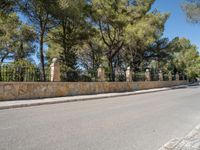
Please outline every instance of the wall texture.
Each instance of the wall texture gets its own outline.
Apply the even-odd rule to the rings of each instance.
[[[152,81],[150,82],[1,82],[0,85],[0,101],[6,100],[25,99],[45,98],[50,97],[75,96],[73,95],[77,95],[96,94],[104,93],[119,92],[125,92],[139,90],[149,89],[153,88],[170,87],[172,86],[185,84],[188,82],[186,81]]]

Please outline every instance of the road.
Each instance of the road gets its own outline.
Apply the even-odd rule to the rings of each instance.
[[[182,137],[200,123],[200,87],[195,86],[187,88],[171,90],[167,91],[137,95],[102,99],[87,101],[48,105],[30,107],[4,110],[0,110],[0,150],[156,150],[171,139],[173,138]]]

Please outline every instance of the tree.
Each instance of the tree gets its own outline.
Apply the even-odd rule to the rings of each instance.
[[[15,6],[15,1],[13,0],[1,0],[0,3],[0,15],[3,15],[12,11],[13,11],[13,7]]]
[[[0,22],[1,26],[0,25],[0,30],[2,33],[0,36],[0,55],[1,63],[3,63],[5,59],[11,59],[15,61],[19,61],[21,59],[28,59],[35,51],[35,46],[34,44],[36,35],[33,28],[32,27],[22,23],[19,19],[17,15],[15,13],[11,13],[13,14],[10,14],[0,18]]]
[[[16,67],[20,67],[14,65],[18,63],[17,62],[27,62],[25,63],[30,64],[30,59],[32,55],[35,51],[35,47],[34,43],[35,39],[35,33],[32,27],[22,23],[19,19],[17,15],[14,13],[10,13],[8,14],[4,14],[4,15],[0,17],[0,24],[1,24],[0,29],[1,33],[0,36],[0,80],[2,80],[1,75],[2,71],[1,67],[4,65],[4,61],[8,60],[12,62],[14,62],[10,65],[6,65],[9,69],[9,66],[11,70],[4,70],[12,74],[11,69],[13,72],[12,66]],[[24,67],[24,63],[20,65]],[[11,76],[13,77],[13,73]]]
[[[191,43],[188,39],[182,38],[181,39],[177,39],[176,42],[177,47],[178,49],[179,47],[180,51],[174,54],[173,63],[175,70],[173,71],[181,73],[186,73],[188,75],[189,79],[193,79],[200,75],[199,72],[199,63],[200,65],[199,58],[199,54],[196,46],[192,44]]]
[[[149,46],[145,52],[145,56],[144,56],[146,60],[155,60],[159,62],[160,61],[165,61],[169,59],[172,53],[171,52],[170,46],[170,42],[168,38],[161,38],[157,40],[151,44]]]
[[[146,46],[155,40],[151,40],[156,39],[156,37],[153,38],[158,31],[162,31],[163,27],[158,28],[158,26],[163,26],[165,22],[167,17],[158,13],[149,13],[151,7],[155,0],[137,0],[133,1],[129,0],[113,0],[109,1],[105,0],[93,0],[91,4],[92,10],[92,17],[95,23],[101,34],[101,38],[105,46],[105,54],[107,57],[111,74],[110,79],[114,81],[115,77],[115,72],[114,68],[116,60],[119,60],[120,54],[122,50],[128,49],[127,56],[133,55],[130,53],[133,49],[133,53],[137,52],[133,48],[138,45],[145,45]],[[144,47],[140,47],[136,49],[141,51]],[[146,39],[146,35],[150,35],[149,39]],[[153,30],[150,29],[154,26]],[[153,37],[150,40],[150,36]],[[134,62],[133,61],[132,66]]]
[[[69,0],[57,0],[50,6],[50,10],[51,14],[56,20],[58,24],[58,26],[52,30],[51,31],[48,35],[49,40],[48,44],[51,45],[49,50],[47,51],[54,51],[54,50],[50,48],[55,44],[60,48],[59,53],[59,57],[62,63],[63,64],[67,67],[72,68],[70,69],[75,69],[76,63],[76,56],[77,46],[83,43],[84,40],[87,39],[88,35],[88,25],[85,20],[86,15],[85,17],[84,9],[86,6],[86,4],[84,0],[79,0],[75,1]],[[65,4],[67,5],[62,5]]]
[[[152,62],[152,61],[156,62],[157,66],[156,66],[157,68],[155,69],[159,70],[161,69],[165,71],[166,72],[171,71],[173,70],[174,72],[174,67],[172,67],[172,62],[174,58],[176,53],[178,53],[182,50],[182,46],[181,48],[179,42],[180,39],[177,37],[170,41],[168,38],[161,38],[157,40],[148,46],[144,53],[144,60],[148,62],[147,64]]]
[[[29,19],[32,25],[34,25],[36,31],[38,36],[39,46],[40,55],[40,59],[42,70],[42,76],[44,81],[46,80],[45,69],[45,64],[44,49],[44,45],[45,41],[44,40],[48,32],[52,27],[52,19],[50,14],[47,10],[46,4],[44,0],[20,0],[18,4],[21,10]]]
[[[12,58],[11,55],[13,53],[15,46],[16,41],[14,37],[16,36],[17,29],[19,24],[20,24],[19,20],[16,14],[8,14],[10,15],[5,15],[1,17],[0,18],[0,25],[1,23],[0,30],[0,59],[1,63],[3,63],[5,59],[10,59]]]
[[[156,55],[157,52],[157,55],[157,59],[159,59],[161,55],[159,55],[158,54],[159,53],[161,54],[161,50],[159,51],[159,46],[164,46],[159,44],[164,44],[165,41],[159,40],[162,35],[164,30],[164,26],[169,15],[167,14],[161,14],[155,11],[156,12],[150,12],[148,13],[142,18],[134,24],[132,25],[131,23],[128,27],[127,25],[126,33],[126,50],[128,54],[125,54],[129,57],[128,65],[136,69],[140,64],[143,61],[149,56]],[[157,48],[152,48],[155,47]]]
[[[115,79],[113,63],[113,60],[116,55],[122,48],[124,44],[124,29],[126,25],[125,22],[127,22],[123,19],[127,18],[127,12],[125,8],[126,3],[124,2],[126,1],[118,1],[110,0],[112,1],[102,0],[103,1],[97,0],[93,0],[92,3],[92,16],[94,21],[100,32],[102,41],[105,45],[106,51],[105,53],[107,57],[109,63],[109,67],[111,74],[110,78],[113,82]]]
[[[188,20],[191,22],[196,23],[200,23],[200,1],[198,0],[186,0],[182,5],[182,7],[186,15]]]
[[[100,40],[99,34],[97,32],[96,35],[94,35],[87,40],[87,42],[85,42],[83,46],[79,49],[78,54],[78,60],[79,64],[82,68],[86,69],[87,73],[91,75],[91,77],[95,78],[96,80],[97,74],[97,70],[100,65],[104,62],[105,63],[106,61],[102,58],[104,58],[102,50],[102,43],[99,42]]]
[[[187,17],[188,21],[192,22],[193,23],[199,24],[200,22],[200,1],[198,0],[185,0],[185,1],[182,6],[183,9]],[[199,69],[200,67],[200,63],[199,58],[195,58],[198,57],[196,54],[195,50],[185,53],[186,60],[187,59],[188,59],[192,57],[194,58],[194,61],[188,66],[187,67],[187,73],[189,74],[190,78],[195,77],[200,75]],[[196,49],[198,48],[193,48]]]
[[[32,53],[33,55],[36,51],[36,45],[34,44],[36,40],[36,34],[33,27],[31,26],[26,25],[22,23],[21,24],[18,28],[17,33],[15,39],[16,37],[15,49],[13,53],[13,57],[15,61],[17,61],[25,59],[31,59]]]

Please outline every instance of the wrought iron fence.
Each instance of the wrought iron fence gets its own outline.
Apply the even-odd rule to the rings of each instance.
[[[169,75],[168,74],[164,74],[163,77],[163,78],[164,81],[168,81],[169,79]]]
[[[72,70],[74,71],[69,71],[63,72],[65,71],[61,72],[61,81],[66,82],[91,82],[95,80],[96,79],[92,78],[92,76],[86,73],[80,72],[82,71],[78,71]]]
[[[133,77],[133,81],[145,81],[145,72],[138,72],[134,73]]]
[[[154,81],[158,81],[159,80],[159,76],[158,73],[151,73],[151,80]]]
[[[21,82],[39,82],[43,81],[41,69],[37,67],[24,67],[20,66],[4,65],[0,65],[0,81],[10,82],[14,81]],[[96,70],[89,71],[87,72],[79,70],[73,70],[67,71],[61,70],[61,81],[64,82],[94,82],[98,81],[97,72]],[[132,78],[133,81],[145,81],[145,72],[143,71],[137,71],[139,72],[134,72]],[[127,81],[126,80],[126,75],[125,71],[122,71],[122,72],[115,74],[115,80],[113,81],[121,82]],[[110,71],[106,71],[105,74],[105,81],[112,81],[112,75]],[[152,73],[151,71],[151,81],[158,81],[159,77],[158,73]],[[50,68],[48,67],[46,69],[45,67],[46,76],[46,80],[44,81],[50,81]],[[162,76],[164,81],[168,81],[170,77],[166,73]],[[180,74],[179,79],[181,80],[185,80],[187,79],[185,75],[184,74]],[[176,80],[176,75],[172,75],[172,80]]]
[[[180,74],[179,80],[187,80],[187,76],[183,74]]]
[[[176,80],[176,75],[172,75],[172,80]]]
[[[16,66],[6,65],[2,65],[4,66],[0,66],[0,81],[11,82],[11,81],[24,82],[36,82],[43,81],[41,69],[34,67],[28,67]],[[46,70],[45,68],[46,74],[46,81],[50,81],[50,72],[48,68]]]

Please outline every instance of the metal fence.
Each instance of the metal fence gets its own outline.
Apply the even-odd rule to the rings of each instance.
[[[133,81],[145,81],[145,72],[138,72],[134,73],[133,77]]]
[[[11,66],[4,65],[6,66],[0,66],[0,81],[9,82],[15,81],[20,82],[36,82],[43,81],[41,69],[35,67],[31,67]],[[46,81],[50,81],[50,73],[49,69],[45,69],[46,73]]]
[[[83,72],[79,71],[67,71],[65,72],[61,72],[61,81],[66,82],[90,82],[95,81],[95,78],[92,78],[92,76],[88,74],[84,74]]]
[[[10,82],[14,81],[19,82],[39,82],[44,81],[42,77],[42,72],[40,68],[34,67],[10,66],[12,65],[3,65],[1,66],[0,67],[0,81],[3,82]],[[64,82],[94,82],[98,81],[97,75],[97,71],[83,72],[85,71],[77,70],[72,70],[70,71],[61,71],[61,81]],[[135,81],[145,81],[145,72],[143,71],[139,71],[134,73],[133,72],[132,80]],[[125,71],[115,74],[115,81],[121,82],[125,82],[126,80],[126,75]],[[112,76],[111,72],[107,71],[105,73],[105,81],[112,81]],[[45,67],[46,77],[46,82],[50,81],[50,69],[48,66],[46,69]],[[159,77],[158,73],[151,73],[151,81],[158,81]],[[163,74],[163,80],[168,82],[169,78],[168,74]],[[185,80],[187,79],[185,75],[181,74],[180,75],[180,80]],[[176,80],[176,76],[172,74],[172,80]]]

